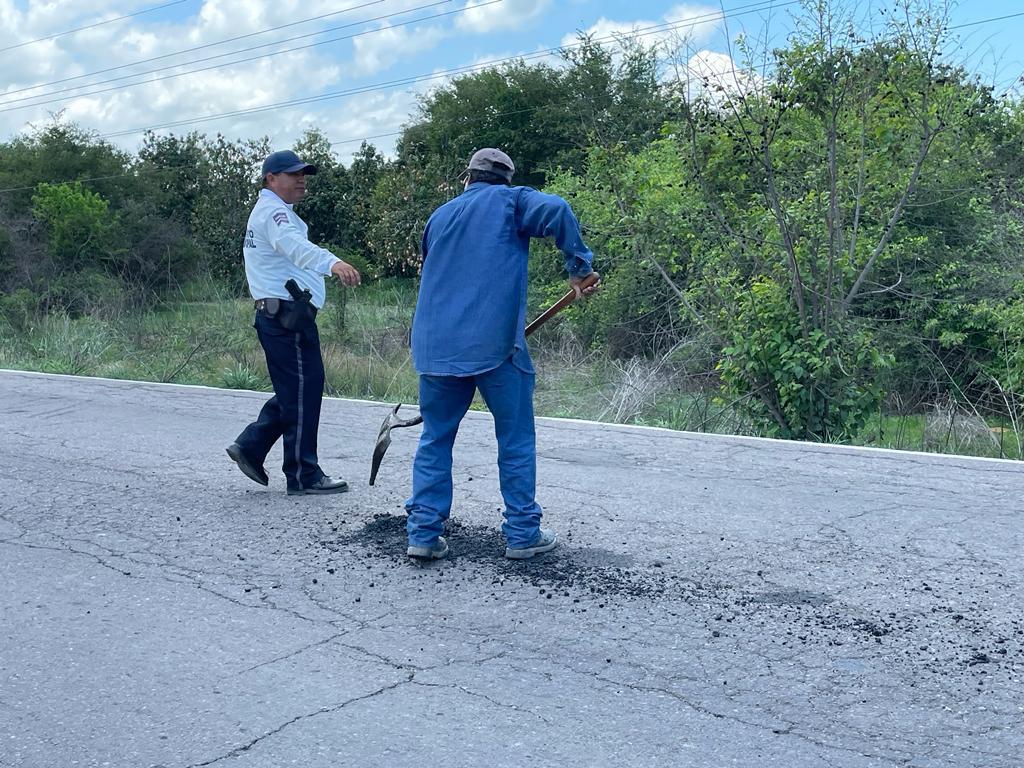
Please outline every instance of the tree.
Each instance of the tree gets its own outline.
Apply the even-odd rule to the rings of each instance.
[[[858,312],[865,296],[892,291],[896,284],[880,282],[893,265],[919,247],[902,227],[908,204],[916,198],[934,146],[976,101],[976,91],[964,83],[964,73],[942,62],[943,17],[933,17],[911,0],[900,0],[913,24],[894,21],[880,37],[861,40],[842,2],[807,0],[798,32],[788,49],[777,52],[773,74],[761,81],[750,71],[743,87],[724,94],[723,99],[689,105],[682,129],[692,172],[716,221],[736,242],[731,261],[739,267],[730,285],[740,299],[723,305],[718,318],[732,344],[724,348],[720,369],[724,385],[783,436],[826,440],[847,439],[857,432],[869,412],[872,397],[854,397],[855,392],[871,393],[886,359],[874,353],[876,340]],[[740,175],[723,186],[718,158],[724,151]],[[757,332],[772,323],[772,334],[764,339]],[[860,40],[864,47],[855,52],[847,43]]]
[[[329,140],[323,132],[316,128],[309,128],[293,149],[304,161],[317,166],[317,174],[306,178],[307,195],[296,207],[296,211],[309,226],[309,237],[313,242],[334,244],[344,248],[349,247],[345,209],[349,183],[346,170],[333,153]]]
[[[34,216],[46,226],[48,234],[51,253],[55,256],[62,271],[71,271],[103,261],[108,256],[113,244],[113,236],[117,222],[109,209],[109,203],[99,195],[83,188],[78,182],[70,184],[40,184],[32,199]]]
[[[374,206],[374,191],[384,171],[386,164],[384,159],[371,144],[363,142],[359,150],[353,157],[348,169],[348,186],[344,201],[336,210],[335,215],[347,226],[347,241],[352,249],[360,253],[366,258],[370,256],[369,235],[372,224],[377,218]]]
[[[208,271],[218,277],[231,280],[237,285],[241,285],[244,278],[242,266],[242,241],[248,216],[258,193],[258,170],[269,151],[268,139],[229,141],[219,133],[214,139],[205,141],[203,170],[206,186],[196,200],[191,225],[198,242],[205,252]]]
[[[0,189],[15,190],[0,196],[0,204],[10,212],[20,214],[28,212],[32,205],[32,197],[38,184],[43,183],[56,184],[87,179],[91,189],[116,206],[122,201],[131,197],[133,192],[130,178],[126,176],[130,160],[129,156],[78,125],[64,123],[59,114],[51,122],[0,146]]]

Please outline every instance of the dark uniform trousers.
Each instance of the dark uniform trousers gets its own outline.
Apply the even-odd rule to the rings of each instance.
[[[250,460],[261,466],[275,442],[283,436],[283,469],[289,489],[304,489],[324,476],[317,462],[317,437],[325,377],[318,332],[315,323],[300,331],[290,331],[284,328],[276,317],[270,317],[262,310],[257,310],[254,326],[265,353],[269,372],[275,394],[264,405],[256,421],[246,427],[236,441]]]

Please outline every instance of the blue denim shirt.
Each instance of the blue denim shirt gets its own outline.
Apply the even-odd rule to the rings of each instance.
[[[461,195],[438,208],[429,218],[422,240],[423,269],[412,331],[412,359],[418,374],[468,376],[495,369],[511,356],[514,364],[530,374],[534,371],[525,340],[528,257],[530,238],[553,237],[558,248],[564,253],[566,269],[570,276],[581,277],[591,273],[592,253],[583,242],[578,222],[566,200],[525,187],[509,187],[478,182],[471,184]]]

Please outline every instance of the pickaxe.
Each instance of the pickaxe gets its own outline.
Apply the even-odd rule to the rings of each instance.
[[[395,428],[414,426],[423,422],[422,416],[418,415],[407,419],[401,419],[397,416],[402,404],[398,403],[389,413],[381,425],[373,453],[370,473],[369,484],[373,486],[381,463],[391,441],[391,430]],[[569,291],[528,325],[525,330],[525,335],[529,336],[542,325],[574,301],[578,295],[574,289]],[[599,273],[593,272],[582,280],[579,287],[581,291],[585,290],[599,283]]]

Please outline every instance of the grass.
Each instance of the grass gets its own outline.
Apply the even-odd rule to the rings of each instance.
[[[1021,447],[1015,432],[1009,424],[997,418],[987,422],[976,416],[946,412],[937,413],[892,415],[876,415],[866,426],[858,443],[882,448],[956,454],[993,458],[1022,459]]]
[[[126,313],[109,320],[53,314],[35,318],[21,333],[5,332],[0,338],[0,366],[35,371],[271,391],[264,356],[252,326],[252,302],[234,297],[219,297],[209,301],[189,299],[141,313]],[[319,317],[328,395],[371,399],[416,401],[417,385],[405,342],[411,321],[414,296],[411,286],[384,283],[344,296],[341,287],[332,292],[332,302]]]
[[[33,318],[19,331],[0,325],[0,367],[110,378],[196,384],[233,389],[271,391],[264,356],[252,327],[252,304],[214,286],[192,286],[178,300],[142,313],[125,313],[106,319],[55,314]],[[631,423],[700,432],[757,435],[759,430],[698,380],[671,378],[652,360],[616,361],[581,348],[564,326],[547,327],[530,342],[538,373],[535,406],[537,415]],[[411,281],[383,281],[353,290],[331,284],[328,307],[319,316],[328,395],[396,403],[416,403],[419,383],[410,361],[408,341],[416,290]],[[948,409],[922,414],[876,414],[854,443],[865,446],[1021,459],[1020,436],[1007,421],[987,421]],[[484,407],[477,398],[473,408]]]

